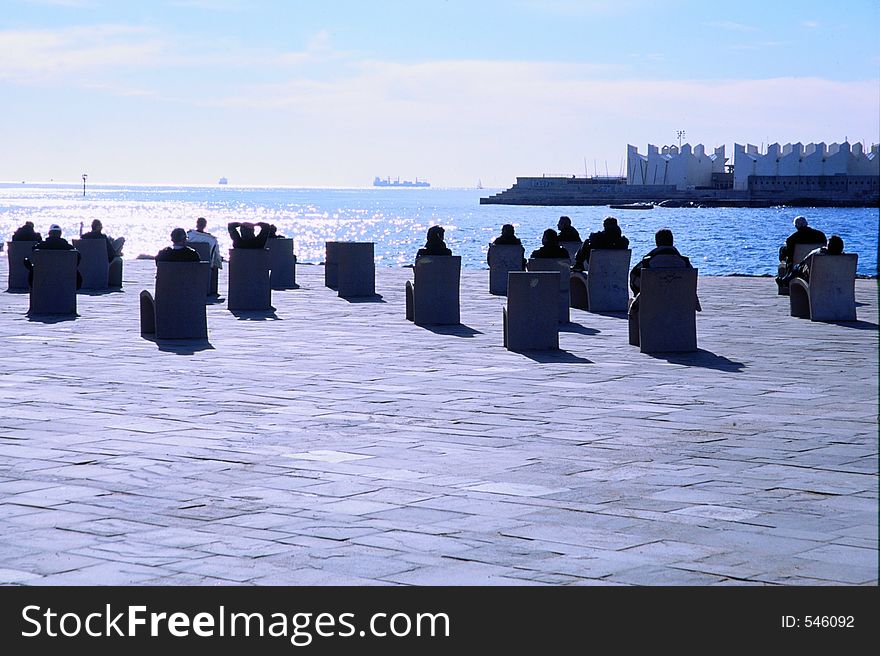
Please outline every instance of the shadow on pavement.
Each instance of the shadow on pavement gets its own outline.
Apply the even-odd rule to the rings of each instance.
[[[459,324],[457,325],[423,325],[418,327],[420,327],[437,334],[467,338],[471,338],[477,335],[483,334],[483,333],[463,324]]]
[[[729,372],[742,372],[745,368],[745,364],[740,362],[733,361],[727,358],[699,348],[697,351],[688,353],[655,353],[645,354],[658,359],[662,359],[674,364],[679,364],[706,368]]]

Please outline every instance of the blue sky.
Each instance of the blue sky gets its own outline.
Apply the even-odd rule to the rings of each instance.
[[[403,1],[211,0],[0,0],[0,180],[77,180],[83,171],[95,182],[214,183],[222,174],[233,184],[274,184],[300,186],[365,186],[375,175],[428,178],[437,186],[509,186],[517,175],[560,173],[619,172],[628,142],[640,147],[677,143],[676,131],[685,129],[687,142],[726,147],[731,158],[733,143],[880,141],[880,4],[873,0],[737,2],[610,0]]]

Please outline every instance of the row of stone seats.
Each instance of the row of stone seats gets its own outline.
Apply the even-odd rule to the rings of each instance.
[[[109,288],[121,288],[123,271],[121,258],[116,258],[112,263],[108,261],[105,241],[98,239],[73,239],[72,244],[81,255],[78,270],[82,279],[81,290],[105,290]],[[33,248],[38,242],[30,241],[11,241],[7,243],[8,265],[8,291],[28,291],[28,271],[24,265],[25,258],[32,258]]]
[[[568,284],[568,303],[570,307],[595,312],[622,312],[627,310],[629,297],[628,276],[631,260],[631,250],[594,249],[590,253],[587,272],[573,272],[568,280],[563,275],[560,284]],[[489,245],[489,292],[496,295],[507,295],[508,272],[522,270],[522,248],[516,245]],[[529,260],[528,270],[541,270],[535,267],[543,267],[547,270],[558,270],[565,274],[564,260]],[[561,317],[567,316],[567,312],[562,312]],[[563,296],[566,290],[559,290]]]

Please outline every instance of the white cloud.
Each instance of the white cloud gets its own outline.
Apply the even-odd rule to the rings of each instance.
[[[708,27],[718,28],[730,31],[741,32],[754,32],[758,31],[758,28],[754,26],[730,21],[710,21],[703,24]]]
[[[809,20],[802,23],[803,27],[805,27],[809,29],[815,29],[819,27],[820,23],[816,21]]]
[[[173,7],[177,7],[201,9],[211,11],[227,12],[230,11],[239,11],[245,8],[245,4],[240,0],[173,0],[168,4]]]
[[[38,82],[47,78],[56,78],[77,71],[92,71],[113,68],[150,66],[161,56],[165,49],[163,41],[148,30],[137,27],[105,25],[89,27],[78,27],[55,30],[14,30],[0,32],[0,79],[23,83]]]
[[[97,6],[94,0],[25,0],[29,4],[43,5],[74,8],[93,8]]]

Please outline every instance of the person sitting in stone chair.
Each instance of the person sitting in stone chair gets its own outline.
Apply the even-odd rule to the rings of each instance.
[[[515,235],[515,227],[511,224],[504,224],[501,231],[501,235],[492,241],[492,245],[502,245],[519,246],[524,257],[524,249],[521,240]],[[492,249],[490,248],[487,254],[487,263],[491,266],[491,259]],[[525,269],[525,260],[523,256],[521,271]]]
[[[829,237],[825,246],[815,249],[809,253],[805,257],[802,261],[794,265],[791,270],[781,281],[787,285],[795,278],[799,278],[809,283],[810,269],[809,258],[812,256],[830,256],[843,254],[844,250],[844,243],[841,237],[837,235],[833,235]]]
[[[46,239],[34,245],[33,250],[75,250],[73,246],[66,240],[62,236],[62,228],[57,224],[52,224],[49,229],[48,235]],[[30,258],[25,258],[23,262],[28,271],[28,279],[29,287],[33,286],[33,270],[34,266]],[[76,289],[80,289],[82,284],[82,274],[77,269],[76,278]],[[77,265],[81,260],[81,254],[77,251]]]
[[[266,243],[269,237],[269,231],[270,225],[265,222],[252,223],[248,222],[230,222],[228,225],[228,231],[233,243],[233,248],[254,249],[262,249],[266,247]],[[255,232],[255,226],[260,228],[259,234]]]
[[[667,228],[661,228],[655,234],[655,241],[656,247],[640,260],[631,270],[629,279],[634,298],[630,306],[629,314],[637,323],[638,319],[641,274],[642,270],[648,268],[656,269],[661,268],[693,268],[688,258],[680,254],[673,244],[674,240],[672,231]],[[696,310],[701,311],[700,301],[696,298]]]
[[[161,250],[156,256],[156,262],[199,262],[200,258],[198,252],[187,245],[187,232],[182,228],[179,227],[172,230],[170,237],[172,242],[172,245]]]
[[[29,241],[42,242],[42,235],[34,230],[34,223],[30,221],[26,221],[25,224],[18,228],[13,234],[10,241]]]
[[[557,226],[559,231],[557,236],[559,242],[580,242],[581,239],[577,230],[572,225],[570,217],[566,216],[560,216]]]
[[[452,256],[452,251],[446,245],[444,240],[445,234],[444,228],[440,226],[432,226],[427,232],[425,246],[417,251],[416,257],[416,261],[422,257],[427,256]]]
[[[551,228],[544,231],[542,238],[542,246],[538,249],[532,252],[530,256],[531,259],[571,259],[567,250],[559,244],[559,239],[556,231]]]
[[[786,240],[785,244],[780,247],[778,273],[776,281],[781,288],[785,288],[787,284],[784,280],[791,272],[793,266],[798,263],[793,262],[795,244],[809,244],[813,243],[822,244],[826,243],[826,235],[821,231],[809,226],[806,218],[802,216],[796,216],[792,222],[796,229]]]
[[[196,228],[187,231],[186,235],[188,243],[206,243],[210,245],[211,249],[211,267],[217,269],[222,268],[222,259],[217,238],[212,234],[206,231],[207,222],[204,217],[199,217],[196,222]]]
[[[84,233],[82,231],[83,224],[80,222],[80,239],[100,239],[105,241],[108,262],[112,263],[117,258],[121,258],[122,248],[126,239],[122,238],[114,239],[102,232],[103,226],[100,220],[96,219],[91,222],[91,231]]]
[[[623,235],[616,218],[608,215],[603,222],[603,230],[596,232],[590,233],[588,239],[584,241],[575,258],[574,270],[583,271],[588,268],[590,251],[594,249],[625,249],[629,248],[629,240]]]

